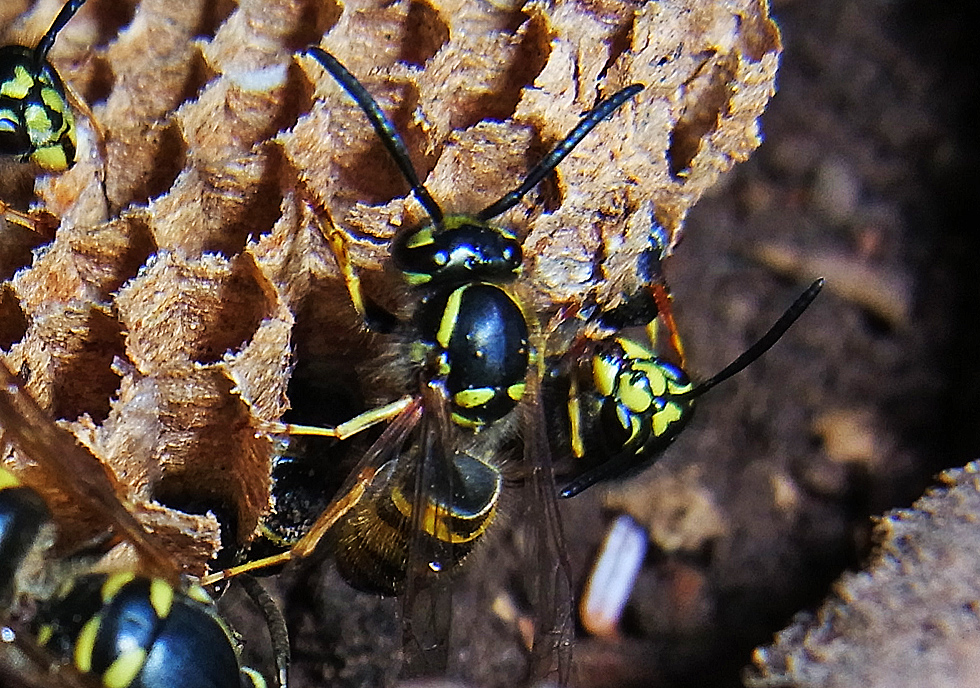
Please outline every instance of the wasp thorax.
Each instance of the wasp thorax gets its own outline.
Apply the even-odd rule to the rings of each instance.
[[[478,429],[501,418],[514,408],[523,396],[529,360],[528,326],[522,311],[515,301],[502,289],[496,285],[480,282],[442,289],[424,298],[416,313],[416,320],[422,340],[427,344],[428,372],[444,386],[450,404],[451,418],[457,425]]]

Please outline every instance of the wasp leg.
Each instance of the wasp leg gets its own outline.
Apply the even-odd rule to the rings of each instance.
[[[295,559],[305,558],[314,552],[325,534],[358,503],[372,484],[382,465],[381,459],[386,456],[386,449],[392,445],[400,446],[409,432],[418,422],[422,414],[422,406],[419,397],[407,397],[407,402],[398,414],[393,414],[394,420],[379,437],[365,455],[356,469],[342,487],[337,498],[327,507],[307,533],[287,551],[213,573],[202,580],[203,585],[209,585],[250,572],[285,564]]]
[[[358,275],[353,266],[347,246],[347,240],[344,234],[336,225],[329,210],[306,192],[306,202],[311,206],[316,224],[334,256],[349,294],[351,303],[361,320],[370,330],[381,333],[391,333],[398,321],[396,317],[373,302],[365,293]]]
[[[347,439],[379,423],[396,417],[406,409],[413,401],[414,397],[407,395],[395,401],[365,412],[334,427],[320,427],[296,424],[281,424],[285,434],[298,435],[329,437],[341,440]]]
[[[53,239],[56,230],[60,223],[57,217],[45,210],[34,210],[27,212],[17,210],[0,200],[0,213],[7,222],[22,227],[47,239]]]
[[[108,171],[108,155],[106,131],[88,104],[81,95],[71,84],[66,82],[65,87],[65,93],[70,104],[87,119],[95,135],[95,144],[98,155],[101,162],[98,173],[103,195],[108,208],[109,203],[106,183]]]
[[[686,369],[686,356],[673,314],[671,304],[672,298],[664,281],[658,281],[646,286],[658,308],[658,316],[647,325],[647,333],[652,345],[656,346],[658,339],[660,323],[666,329],[669,344],[675,355],[677,364],[681,369]]]
[[[352,305],[363,321],[367,322],[367,312],[364,293],[359,277],[352,265],[347,247],[347,242],[343,235],[334,222],[329,210],[317,203],[314,214],[317,225],[335,257],[337,264],[349,293]]]

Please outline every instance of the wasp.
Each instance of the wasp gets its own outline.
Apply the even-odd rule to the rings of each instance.
[[[824,283],[822,278],[814,281],[788,308],[764,335],[722,370],[696,385],[687,372],[682,346],[673,345],[676,362],[657,354],[649,344],[622,331],[631,325],[650,325],[657,316],[657,303],[642,290],[617,310],[595,316],[611,334],[597,339],[580,339],[567,354],[552,361],[548,369],[549,405],[554,449],[557,455],[570,458],[575,468],[559,493],[562,498],[572,497],[600,482],[632,476],[655,462],[690,421],[698,398],[719,384],[739,373],[770,349],[796,321],[816,298]]]
[[[68,102],[65,83],[47,58],[57,35],[87,0],[68,0],[48,30],[33,48],[20,45],[11,45],[0,47],[0,153],[18,158],[23,161],[33,161],[46,171],[59,172],[69,169],[75,162],[77,144],[75,120]]]
[[[557,528],[553,489],[543,420],[538,402],[543,348],[541,329],[515,285],[523,264],[522,245],[512,230],[491,221],[515,206],[555,168],[591,130],[635,97],[644,87],[635,83],[599,101],[514,189],[476,213],[445,213],[421,182],[399,133],[368,91],[336,58],[316,46],[303,53],[323,67],[361,108],[430,220],[398,235],[390,246],[391,263],[404,279],[411,304],[399,315],[382,310],[363,290],[349,259],[344,236],[323,207],[314,210],[341,270],[355,312],[370,330],[392,336],[389,358],[406,394],[332,428],[287,427],[289,434],[321,434],[343,441],[387,420],[387,427],[369,447],[334,501],[300,540],[284,553],[214,574],[209,581],[310,555],[328,531],[339,570],[354,587],[381,594],[401,594],[405,599],[456,570],[496,519],[506,483],[500,457],[515,454],[514,429],[522,426],[529,484],[538,486],[539,498],[531,500],[537,515],[527,519],[544,530]],[[560,557],[561,535],[553,530],[542,535]],[[554,630],[541,623],[541,637]]]
[[[110,572],[69,573],[58,587],[58,568],[75,568],[76,562],[52,560],[42,555],[53,542],[52,515],[42,497],[5,468],[0,468],[0,618],[5,642],[0,647],[0,677],[26,685],[119,688],[149,688],[153,686],[264,688],[267,684],[258,672],[240,664],[235,637],[216,611],[214,602],[203,587],[182,577],[119,498],[101,463],[46,416],[17,378],[0,363],[0,418],[4,438],[30,459],[58,467],[73,498],[102,514],[112,525],[113,534],[123,536],[139,555],[141,568],[124,567]],[[279,686],[285,683],[285,667],[280,665]]]

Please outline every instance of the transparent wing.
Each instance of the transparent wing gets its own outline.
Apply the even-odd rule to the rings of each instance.
[[[178,575],[167,552],[160,547],[132,514],[128,504],[101,462],[67,431],[57,426],[40,407],[5,363],[0,363],[0,427],[5,441],[11,442],[30,459],[49,468],[49,475],[63,477],[57,487],[106,521],[116,533],[128,539],[136,549],[147,569],[175,581]]]
[[[436,524],[445,524],[451,519],[450,508],[456,488],[454,471],[450,459],[453,443],[445,396],[437,390],[426,387],[424,399],[425,411],[420,428],[416,461],[402,464],[411,474],[411,482],[414,486],[411,526],[404,593],[402,597],[403,646],[404,656],[402,671],[404,677],[445,676],[449,661],[449,641],[452,625],[453,599],[449,572],[455,565],[458,557],[452,539],[436,537],[427,531],[436,531]]]
[[[523,430],[525,478],[525,510],[524,526],[528,531],[524,539],[527,549],[524,553],[524,569],[535,618],[535,629],[531,651],[530,679],[548,678],[567,686],[571,667],[571,654],[574,631],[573,614],[573,590],[569,562],[558,505],[554,470],[541,394],[541,382],[539,370],[535,366],[528,376],[527,397],[523,405]]]

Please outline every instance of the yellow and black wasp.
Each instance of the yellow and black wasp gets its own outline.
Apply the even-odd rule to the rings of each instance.
[[[0,154],[15,157],[23,161],[32,161],[47,171],[58,172],[66,170],[74,165],[77,145],[75,123],[63,80],[47,58],[57,35],[87,0],[68,0],[48,30],[33,48],[20,45],[0,46]]]
[[[823,286],[823,279],[817,279],[805,290],[763,336],[721,371],[697,384],[690,379],[677,333],[671,330],[675,361],[657,354],[650,345],[622,331],[631,327],[646,326],[659,316],[657,302],[643,289],[618,309],[594,315],[600,327],[611,333],[598,338],[579,337],[564,354],[549,361],[546,396],[554,451],[558,456],[570,459],[572,465],[560,491],[560,497],[569,498],[599,482],[629,477],[652,464],[686,426],[692,416],[697,399],[715,386],[737,374],[771,348],[810,305]]]
[[[290,427],[292,434],[310,431],[344,440],[381,421],[391,421],[377,440],[368,448],[341,492],[304,537],[285,553],[218,574],[217,578],[310,555],[328,530],[339,571],[356,587],[382,594],[404,594],[409,601],[427,585],[457,568],[495,519],[505,484],[500,457],[515,453],[514,428],[522,425],[525,453],[534,457],[534,470],[519,469],[541,493],[532,502],[540,516],[530,519],[543,531],[557,527],[553,487],[539,403],[541,334],[535,314],[529,313],[514,284],[523,263],[521,243],[510,230],[490,221],[518,204],[597,125],[633,98],[643,87],[635,83],[599,102],[515,189],[475,214],[446,214],[420,181],[399,133],[365,88],[330,54],[314,46],[304,53],[318,62],[361,107],[431,221],[398,235],[389,249],[393,264],[408,282],[412,304],[397,316],[380,309],[363,291],[349,260],[344,239],[324,208],[317,208],[345,279],[353,306],[370,330],[392,335],[389,372],[400,381],[406,395],[324,431]],[[542,537],[554,551],[550,559],[560,560],[561,534],[549,532]],[[539,630],[542,637],[553,630],[547,622]]]
[[[61,485],[74,500],[100,513],[112,526],[113,535],[124,538],[136,550],[140,564],[138,571],[130,565],[106,571],[79,573],[72,562],[43,557],[53,540],[51,513],[39,494],[19,481],[7,468],[0,468],[0,619],[3,641],[0,645],[0,677],[4,685],[58,687],[145,688],[169,686],[208,688],[266,688],[261,674],[240,664],[237,643],[205,589],[179,575],[169,559],[119,499],[101,463],[48,418],[5,364],[0,363],[0,424],[4,440],[28,458],[57,467],[66,485]],[[285,659],[280,660],[278,683],[285,683]]]

